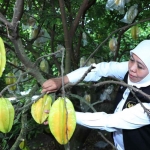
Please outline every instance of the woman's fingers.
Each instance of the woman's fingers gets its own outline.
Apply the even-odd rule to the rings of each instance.
[[[48,90],[44,89],[40,92],[43,93],[48,93],[46,94],[50,93],[53,93],[57,91],[58,90]]]
[[[44,125],[48,125],[48,121],[46,121],[45,120]]]
[[[55,92],[59,89],[60,85],[59,81],[58,83],[56,79],[52,79],[54,80],[50,79],[48,80],[47,81],[43,83],[42,87],[42,91],[40,92],[45,93],[51,93]]]
[[[49,112],[49,110],[45,110],[44,112],[48,114]]]
[[[45,110],[44,112],[48,114],[49,114],[49,110]],[[45,120],[44,125],[47,125],[48,123],[48,121],[46,121]]]

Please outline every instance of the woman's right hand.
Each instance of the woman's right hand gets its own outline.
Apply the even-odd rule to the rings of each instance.
[[[50,79],[44,82],[42,86],[42,93],[52,93],[57,91],[61,88],[62,84],[62,78],[54,78]],[[64,78],[64,84],[67,84],[69,81],[67,76],[62,77]]]
[[[42,93],[50,93],[55,92],[60,89],[60,88],[62,84],[61,78],[52,78],[54,79],[50,79],[44,82],[42,86]]]

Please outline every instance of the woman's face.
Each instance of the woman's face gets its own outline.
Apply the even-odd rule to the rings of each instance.
[[[140,81],[147,76],[149,72],[148,69],[144,63],[138,56],[133,53],[132,54],[131,56],[128,64],[129,74],[130,81],[135,83]]]

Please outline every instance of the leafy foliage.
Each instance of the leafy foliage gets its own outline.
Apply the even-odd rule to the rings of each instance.
[[[130,25],[119,21],[125,16],[115,9],[113,11],[106,9],[106,0],[78,0],[74,1],[68,0],[63,1],[47,0],[28,0],[24,1],[16,0],[6,0],[8,1],[0,0],[0,37],[4,40],[7,57],[7,62],[5,70],[2,77],[0,79],[1,85],[0,90],[2,91],[1,95],[8,97],[15,97],[15,108],[18,112],[19,116],[23,114],[27,116],[24,120],[29,124],[36,127],[30,113],[30,108],[33,96],[40,95],[41,87],[42,83],[47,79],[61,75],[62,59],[64,57],[63,65],[65,74],[80,67],[80,58],[84,56],[88,59],[92,57],[96,60],[96,64],[102,61],[126,61],[129,57],[129,51],[142,40],[150,38],[150,26],[149,22],[150,6],[148,0],[133,0],[125,4],[124,8],[125,12],[134,4],[138,4],[138,14]],[[15,91],[11,91],[5,82],[5,75],[13,71],[17,79],[16,84],[17,88]],[[20,117],[17,117],[14,124],[14,130],[10,134],[16,138],[18,134],[20,135],[23,124]],[[109,40],[113,37],[117,38],[118,45],[115,53],[110,52],[109,45]],[[47,60],[49,65],[49,73],[42,72],[39,67],[40,61],[44,58]],[[131,26],[138,25],[140,32],[138,37],[135,41],[131,36]],[[7,146],[6,142],[9,135],[3,138],[3,147]],[[28,135],[29,137],[37,133],[31,129]],[[19,141],[18,138],[14,144],[19,145]],[[25,132],[20,138],[26,138]],[[63,55],[62,50],[64,46],[65,50],[65,54]],[[21,94],[25,92],[26,95]],[[38,130],[42,132],[44,130]],[[83,37],[83,32],[85,36]],[[14,150],[14,148],[10,149]]]

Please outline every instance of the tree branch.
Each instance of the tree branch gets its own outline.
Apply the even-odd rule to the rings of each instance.
[[[7,21],[7,20],[2,14],[1,12],[0,15],[0,21],[4,23],[3,24],[7,25],[10,29],[13,29],[13,27],[9,21]]]
[[[41,74],[37,66],[35,67],[34,63],[31,62],[27,56],[23,47],[21,39],[17,38],[19,39],[12,39],[12,41],[14,45],[17,57],[18,57],[25,66],[26,67],[26,71],[28,72],[37,79],[38,82],[42,85],[45,80]]]
[[[86,64],[89,60],[92,56],[93,57],[95,53],[99,50],[102,45],[106,43],[104,42],[108,42],[106,41],[114,34],[119,31],[124,30],[125,30],[130,27],[140,23],[145,22],[150,20],[150,18],[146,18],[148,19],[144,19],[140,21],[127,25],[123,27],[119,28],[114,31],[109,35],[108,36],[103,42],[102,41],[100,45],[99,43],[99,45],[94,51],[88,58],[85,63]],[[84,65],[83,64],[83,66],[84,66]]]
[[[18,146],[22,140],[22,139],[26,140],[26,136],[27,126],[27,114],[25,113],[26,114],[22,113],[21,120],[21,124],[22,124],[20,133],[12,147],[11,146],[10,150],[15,150],[19,147]]]
[[[16,27],[18,20],[19,22],[21,18],[23,13],[24,7],[24,0],[16,0],[15,7],[14,8],[14,12],[11,24],[15,27]]]
[[[82,17],[84,10],[85,12],[85,8],[86,8],[88,4],[88,0],[84,0],[80,7],[80,8],[76,17],[74,21],[73,22],[72,26],[71,24],[70,33],[70,37],[73,37],[76,30],[79,24],[79,22],[81,18],[81,15]]]
[[[71,58],[70,60],[71,56],[71,49],[70,38],[72,37],[69,37],[69,32],[67,27],[66,12],[65,14],[64,0],[59,0],[60,9],[61,13],[62,20],[64,33],[65,45],[66,50],[65,65],[65,73],[69,73],[71,69],[71,64],[70,66],[71,62]]]
[[[99,83],[92,85],[95,87],[100,86],[106,84],[112,84],[110,83],[115,84],[122,85],[128,88],[129,88],[132,93],[141,105],[146,113],[150,116],[150,110],[144,107],[144,106],[135,94],[134,92],[133,94],[133,91],[136,92],[140,93],[142,95],[148,99],[150,102],[150,95],[147,94],[141,90],[138,89],[130,85],[129,85],[122,81],[116,81],[108,80],[110,81],[106,81],[100,82]]]

